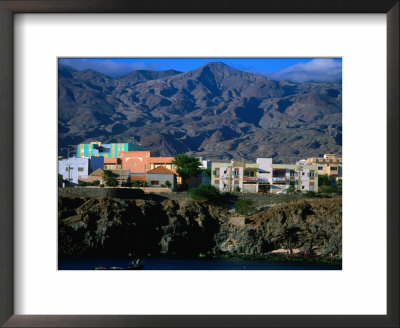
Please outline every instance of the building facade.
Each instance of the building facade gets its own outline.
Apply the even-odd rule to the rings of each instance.
[[[318,170],[317,166],[311,165],[282,164],[281,164],[272,164],[272,181],[271,192],[275,193],[281,190],[289,188],[292,184],[296,190],[304,192],[307,191],[318,191]]]
[[[171,188],[175,188],[177,184],[176,175],[173,171],[170,170],[163,166],[159,166],[159,167],[153,169],[147,172],[147,178],[148,184],[152,187],[157,187],[166,186],[168,183],[171,184]]]
[[[257,181],[257,192],[265,193],[269,193],[271,192],[272,180],[272,158],[258,158],[257,157],[256,162],[258,164]]]
[[[272,164],[272,158],[257,158],[256,163],[249,163],[244,161],[218,162],[212,163],[212,167],[211,184],[223,192],[241,191],[245,193],[277,193],[278,191],[286,189],[293,185],[295,189],[303,192],[310,191],[318,191],[318,179],[317,166],[311,165],[277,164]]]
[[[120,153],[122,161],[122,168],[128,170],[132,173],[145,173],[158,167],[162,166],[173,171],[176,175],[176,168],[173,163],[174,157],[156,157],[151,155],[153,154],[149,151],[131,151],[129,152],[122,152]]]
[[[322,158],[320,157],[307,158],[305,161],[306,164],[313,165],[317,166],[319,176],[320,175],[325,175],[325,174],[333,178],[342,178],[342,159],[341,157],[337,157],[333,154],[325,154]]]
[[[230,192],[238,190],[244,192],[257,192],[258,185],[257,184],[257,178],[258,164],[254,163],[247,163],[244,161],[236,161],[232,160],[231,162],[213,162],[211,168],[211,184],[217,188],[221,191]]]
[[[79,176],[87,176],[91,173],[90,170],[90,158],[76,158],[74,157],[72,158],[65,159],[58,161],[58,173],[62,175],[64,180],[68,182],[68,185],[77,185]]]
[[[121,158],[104,158],[104,170],[121,170],[122,168],[122,162]]]

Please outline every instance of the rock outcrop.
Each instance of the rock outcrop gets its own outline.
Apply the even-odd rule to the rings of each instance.
[[[231,213],[228,209],[220,206],[193,202],[189,200],[154,199],[75,198],[59,197],[59,256],[101,255],[125,256],[129,253],[139,256],[157,256],[161,254],[193,257],[203,254],[211,255],[222,254],[262,256],[275,249],[293,249],[298,248],[316,256],[341,258],[341,198],[323,199],[307,199],[272,206],[265,210],[248,217],[239,216]]]

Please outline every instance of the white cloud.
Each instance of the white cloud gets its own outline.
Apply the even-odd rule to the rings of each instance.
[[[89,59],[84,59],[67,58],[63,59],[60,59],[59,63],[63,65],[69,66],[79,71],[87,69],[91,69],[104,74],[111,77],[119,77],[130,73],[135,70],[158,70],[157,65],[154,64],[150,65],[140,62],[131,63],[119,62],[115,62],[109,59],[99,60],[94,61]]]
[[[301,83],[307,81],[311,80],[328,82],[341,81],[342,79],[342,65],[341,61],[336,60],[332,59],[314,59],[306,63],[301,63],[291,66],[270,74],[267,74],[269,77],[278,80],[288,80]]]

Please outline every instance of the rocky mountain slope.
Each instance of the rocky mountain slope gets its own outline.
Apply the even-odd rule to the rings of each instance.
[[[148,149],[165,156],[184,152],[214,159],[273,157],[276,162],[286,159],[320,155],[327,153],[341,153],[342,137],[342,98],[341,83],[304,83],[300,84],[272,80],[263,76],[237,70],[217,61],[194,70],[182,73],[171,70],[163,72],[147,71],[136,71],[122,78],[111,78],[91,70],[79,71],[63,66],[59,67],[59,153],[64,154],[68,146],[93,140],[108,142],[140,142]]]
[[[341,238],[342,225],[341,198],[325,199],[305,199],[277,205],[246,218],[235,215],[225,208],[219,206],[193,202],[189,200],[175,200],[92,198],[77,198],[59,197],[59,215],[58,224],[59,256],[95,255],[126,256],[129,252],[141,257],[149,255],[158,256],[163,254],[181,256],[197,256],[201,254],[213,255],[222,254],[262,256],[275,249],[299,248],[313,253],[319,257],[329,257],[331,252],[337,260],[341,258]]]

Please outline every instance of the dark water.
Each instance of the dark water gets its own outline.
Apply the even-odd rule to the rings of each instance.
[[[167,258],[147,258],[143,260],[144,266],[144,270],[342,270],[341,266],[333,264],[322,264],[298,262],[286,262],[259,260],[245,260],[233,258],[221,259],[222,258],[212,259],[207,258],[191,259]],[[129,261],[127,258],[123,259],[113,258],[68,258],[66,259],[59,259],[58,270],[91,270],[96,267],[125,267],[129,266]]]

